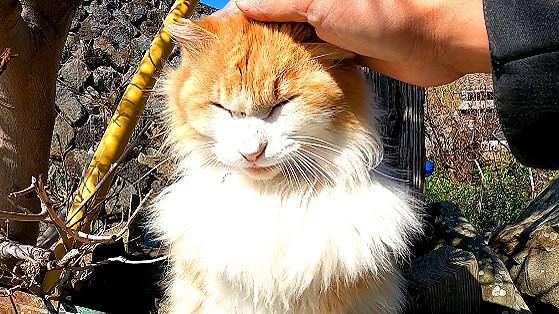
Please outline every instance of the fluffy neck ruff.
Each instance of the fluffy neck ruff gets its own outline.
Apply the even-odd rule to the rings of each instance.
[[[168,187],[156,202],[155,212],[158,217],[154,225],[165,240],[171,244],[175,277],[184,277],[180,270],[196,264],[197,272],[204,274],[206,290],[210,293],[218,291],[220,295],[207,296],[229,301],[229,307],[251,311],[256,308],[288,310],[301,305],[305,298],[312,299],[334,286],[352,286],[363,280],[374,281],[375,276],[394,273],[394,259],[407,255],[408,240],[420,230],[419,220],[403,197],[370,174],[372,165],[378,157],[378,144],[368,133],[354,134],[331,160],[318,160],[323,168],[331,167],[327,177],[307,172],[307,180],[302,178],[297,185],[284,174],[267,182],[250,180],[240,174],[202,163],[203,158],[193,153],[182,165],[182,175],[175,183]]]

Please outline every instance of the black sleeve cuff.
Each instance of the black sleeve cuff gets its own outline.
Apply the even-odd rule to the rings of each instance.
[[[559,116],[559,0],[485,0],[484,4],[485,16],[489,39],[493,72],[495,100],[502,127],[512,152],[519,161],[526,165],[539,168],[559,169]]]

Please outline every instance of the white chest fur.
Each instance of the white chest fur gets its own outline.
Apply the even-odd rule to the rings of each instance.
[[[167,188],[156,204],[155,209],[159,216],[156,225],[163,237],[173,245],[175,273],[189,263],[195,263],[205,274],[207,289],[217,299],[227,298],[232,306],[239,308],[239,303],[253,304],[255,308],[288,308],[311,291],[317,292],[328,287],[336,281],[353,282],[367,274],[392,272],[394,256],[406,252],[408,236],[418,231],[419,223],[416,216],[407,204],[387,188],[373,180],[355,188],[350,192],[340,188],[327,189],[306,200],[299,196],[284,196],[272,186],[256,188],[236,175],[229,175],[225,179],[202,171],[192,172]]]

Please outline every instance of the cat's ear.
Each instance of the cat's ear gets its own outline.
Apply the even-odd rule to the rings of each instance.
[[[180,19],[171,24],[167,25],[167,28],[172,37],[178,44],[182,48],[183,52],[186,52],[192,55],[200,53],[209,45],[214,41],[217,40],[217,36],[211,31],[215,31],[213,23],[210,21],[200,20],[194,21],[187,19]]]
[[[356,58],[356,54],[352,52],[338,47],[330,44],[321,42],[322,43],[304,43],[303,45],[307,51],[309,51],[314,59],[325,61],[342,61]]]

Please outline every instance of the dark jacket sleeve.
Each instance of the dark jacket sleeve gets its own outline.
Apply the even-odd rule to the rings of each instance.
[[[559,169],[559,0],[484,0],[485,19],[489,38],[493,76],[495,100],[502,127],[512,152],[519,161],[528,166],[540,168]]]

